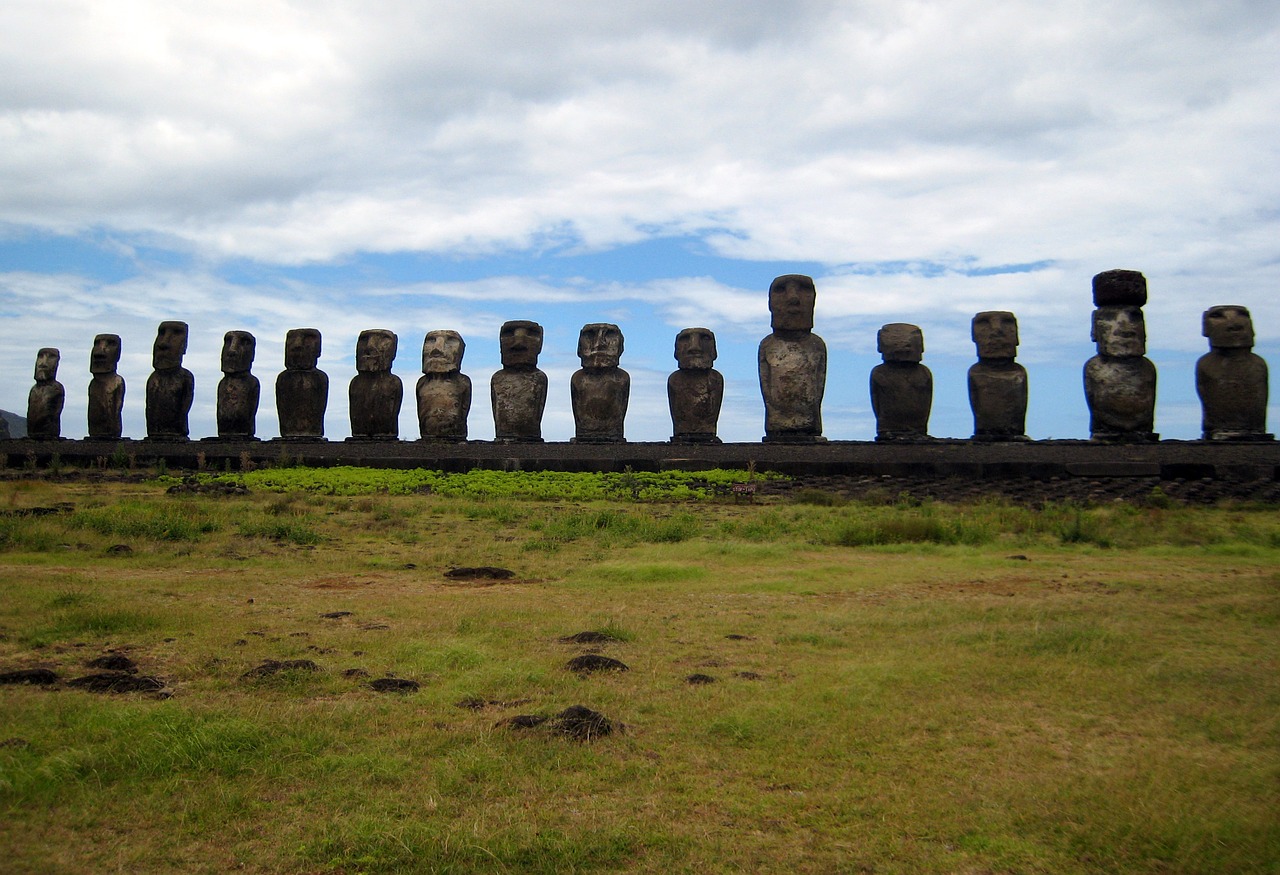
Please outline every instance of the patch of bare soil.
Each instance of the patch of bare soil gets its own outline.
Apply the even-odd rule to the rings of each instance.
[[[709,675],[698,673],[689,675],[685,680],[689,685],[706,685],[718,682],[715,677]]]

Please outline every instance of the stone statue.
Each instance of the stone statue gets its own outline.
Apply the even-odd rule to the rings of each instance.
[[[57,348],[41,348],[37,354],[34,371],[35,384],[31,389],[28,397],[27,420],[28,438],[40,440],[55,440],[60,438],[60,424],[65,398],[64,386],[56,379],[61,354]]]
[[[255,440],[256,418],[260,397],[260,382],[250,371],[256,352],[256,339],[251,333],[244,331],[230,331],[225,334],[221,357],[221,369],[224,375],[217,388],[217,403],[216,408],[218,435],[220,439]]]
[[[422,352],[422,375],[416,386],[417,409],[421,438],[425,440],[465,441],[467,437],[467,421],[472,399],[471,379],[459,371],[465,351],[465,342],[458,332],[449,330],[432,330],[425,335]]]
[[[1209,340],[1211,351],[1198,360],[1196,366],[1196,388],[1202,404],[1204,440],[1273,440],[1274,436],[1265,432],[1268,397],[1268,367],[1264,359],[1253,353],[1254,331],[1249,311],[1243,305],[1213,306],[1203,313],[1202,332]]]
[[[1097,345],[1098,354],[1087,361],[1084,370],[1085,393],[1090,412],[1090,433],[1093,440],[1135,442],[1158,440],[1153,430],[1156,387],[1156,368],[1145,356],[1146,348],[1145,324],[1141,307],[1147,302],[1146,281],[1140,272],[1128,270],[1112,270],[1097,275],[1093,279],[1095,308],[1093,313],[1091,337]]]
[[[92,376],[88,390],[88,434],[90,438],[120,439],[122,435],[122,412],[125,394],[125,381],[117,373],[122,347],[120,335],[112,334],[97,334],[91,351],[90,370]]]
[[[187,348],[188,334],[188,323],[177,321],[160,322],[153,348],[153,372],[146,383],[146,408],[147,438],[154,440],[187,440],[189,435],[188,418],[193,401],[195,381],[192,373],[181,366]]]
[[[932,373],[921,362],[924,349],[922,332],[918,326],[904,323],[889,323],[878,331],[877,343],[883,362],[872,369],[870,377],[870,391],[872,407],[877,421],[877,441],[926,439],[932,400],[933,386]]]
[[[706,328],[686,328],[678,333],[675,340],[675,356],[679,368],[668,376],[667,387],[669,407],[673,424],[673,442],[688,443],[721,443],[716,433],[723,396],[724,384],[723,376],[712,367],[717,355],[715,334]]]
[[[502,442],[542,442],[541,425],[547,396],[548,376],[536,366],[542,349],[544,333],[542,326],[535,322],[518,320],[505,322],[500,329],[500,347],[502,368],[492,376],[490,383],[492,408],[495,427],[495,440]]]
[[[361,332],[357,341],[356,363],[358,372],[349,385],[349,399],[352,440],[394,440],[398,438],[398,418],[403,399],[403,385],[401,379],[389,371],[397,353],[398,339],[394,332],[383,329],[369,329]]]
[[[318,440],[324,438],[324,417],[327,406],[329,380],[326,373],[318,369],[317,364],[321,353],[322,339],[320,331],[313,328],[300,328],[287,331],[285,343],[285,369],[276,378],[276,407],[279,418],[281,439],[290,440]]]
[[[1006,311],[985,311],[974,315],[971,325],[972,338],[977,347],[978,361],[968,370],[968,386],[970,402],[974,418],[974,439],[990,441],[1026,440],[1025,421],[1028,399],[1028,382],[1026,369],[1014,361],[1019,341],[1017,320],[1013,313]]]
[[[827,352],[824,340],[812,333],[816,291],[812,278],[802,275],[784,275],[775,279],[769,288],[769,305],[773,332],[761,341],[758,354],[759,379],[765,407],[765,442],[823,442],[821,408],[825,387]]]
[[[629,400],[630,375],[618,366],[624,345],[623,334],[616,324],[597,323],[584,325],[580,333],[578,352],[583,367],[572,375],[570,387],[576,434],[571,442],[584,443],[601,443],[624,442],[624,422]]]

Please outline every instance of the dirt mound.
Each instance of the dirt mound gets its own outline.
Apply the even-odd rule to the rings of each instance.
[[[320,614],[320,617],[327,619],[339,619],[345,617],[352,616],[354,612],[338,610],[340,611],[334,611]]]
[[[389,692],[404,693],[417,692],[420,688],[420,683],[410,679],[386,677],[370,681],[369,686],[377,692]]]
[[[86,662],[86,667],[112,671],[124,672],[132,674],[138,672],[138,667],[132,659],[122,654],[113,653],[101,656]]]
[[[576,740],[587,741],[610,735],[614,730],[613,723],[604,715],[580,705],[574,705],[562,711],[551,723],[553,729]]]
[[[585,674],[605,671],[622,672],[629,671],[629,667],[620,661],[615,659],[597,654],[586,654],[570,659],[565,668],[580,674]]]
[[[616,642],[623,640],[609,633],[600,631],[584,631],[572,635],[563,637],[558,640],[565,643],[588,644],[596,644]]]
[[[59,680],[58,675],[51,670],[43,668],[34,668],[32,669],[22,669],[0,673],[0,684],[15,684],[48,685],[57,684]]]
[[[547,721],[546,717],[538,715],[517,715],[508,719],[500,721],[494,727],[508,727],[516,729],[525,729],[534,728],[541,725]]]
[[[451,580],[506,580],[514,577],[515,573],[508,569],[490,566],[481,566],[477,567],[454,567],[444,573],[444,577]]]
[[[159,678],[134,674],[121,671],[108,671],[85,676],[68,681],[68,686],[98,693],[157,692],[163,689],[165,685]]]
[[[240,677],[244,679],[255,679],[270,676],[285,671],[293,670],[311,672],[317,672],[321,670],[317,664],[311,660],[301,659],[277,661],[268,659],[260,665],[247,671]]]
[[[716,678],[712,676],[704,674],[697,673],[688,676],[685,680],[689,685],[704,685],[716,683]]]

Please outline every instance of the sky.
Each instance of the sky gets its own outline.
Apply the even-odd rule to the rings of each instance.
[[[1021,4],[971,0],[562,1],[552,4],[499,0],[246,2],[5,0],[0,18],[0,408],[24,413],[37,349],[60,348],[64,437],[85,436],[89,353],[95,333],[122,335],[126,436],[143,437],[145,385],[157,323],[177,318],[191,325],[186,366],[196,377],[191,436],[213,436],[222,335],[244,329],[258,338],[254,372],[263,383],[258,436],[278,435],[273,389],[288,328],[319,327],[331,386],[325,433],[335,440],[350,435],[346,392],[360,330],[387,327],[400,337],[394,370],[407,386],[400,437],[419,437],[412,395],[427,330],[457,329],[467,342],[463,370],[474,382],[470,437],[493,438],[488,379],[499,368],[498,329],[508,319],[534,319],[547,330],[541,366],[551,380],[543,436],[565,441],[574,435],[568,387],[582,324],[614,321],[626,336],[622,366],[632,377],[627,439],[658,442],[672,435],[665,390],[678,330],[699,325],[715,331],[726,389],[718,433],[727,441],[759,441],[764,429],[755,350],[768,331],[767,288],[775,275],[809,273],[818,287],[815,329],[830,349],[823,426],[829,440],[872,440],[876,429],[867,386],[881,324],[919,324],[935,385],[930,434],[961,439],[973,433],[965,373],[975,359],[969,320],[979,310],[1014,310],[1031,389],[1026,431],[1033,438],[1088,438],[1081,368],[1090,355],[1091,276],[1112,267],[1140,270],[1148,277],[1148,356],[1159,369],[1155,430],[1171,440],[1200,437],[1194,361],[1207,351],[1199,316],[1209,305],[1242,304],[1254,314],[1258,355],[1280,363],[1280,8],[1270,0],[1053,0]]]

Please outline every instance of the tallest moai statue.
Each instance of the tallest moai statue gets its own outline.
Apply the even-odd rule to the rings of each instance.
[[[1093,277],[1094,310],[1092,316],[1092,338],[1097,346],[1097,355],[1088,360],[1084,368],[1084,389],[1089,408],[1091,438],[1098,441],[1138,442],[1158,440],[1158,435],[1154,433],[1154,412],[1156,389],[1156,367],[1146,356],[1146,334],[1142,307],[1147,301],[1147,281],[1140,272],[1131,270],[1109,270]]]

